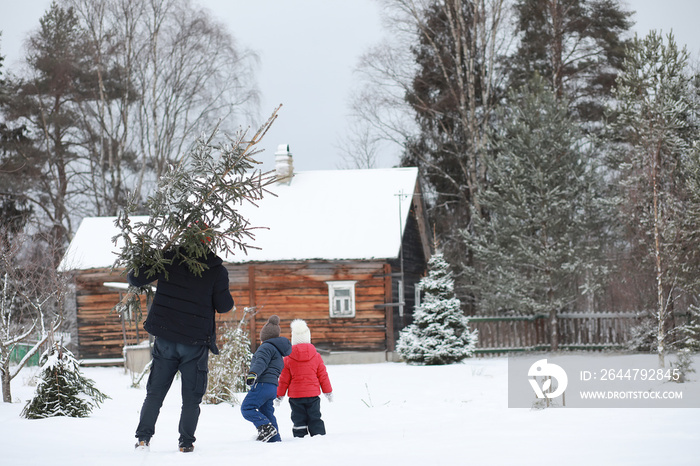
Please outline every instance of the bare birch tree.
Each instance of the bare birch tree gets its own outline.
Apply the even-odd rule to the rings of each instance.
[[[503,91],[505,72],[503,59],[513,39],[508,27],[509,8],[505,0],[387,0],[383,2],[387,28],[392,38],[363,56],[359,70],[365,84],[354,99],[353,113],[380,136],[402,148],[402,165],[419,166],[425,184],[428,205],[439,241],[447,257],[468,259],[459,230],[469,227],[471,206],[478,208],[476,195],[486,182],[487,133]],[[463,288],[458,274],[455,282],[459,294]]]
[[[99,93],[84,111],[88,128],[86,143],[91,155],[90,176],[83,179],[87,184],[99,187],[94,197],[103,214],[115,214],[119,207],[125,205],[125,189],[131,189],[139,196],[147,184],[152,187],[170,163],[176,163],[199,135],[217,125],[224,130],[231,131],[243,122],[250,122],[257,109],[258,93],[253,80],[256,58],[253,53],[238,46],[232,36],[204,10],[193,6],[189,0],[151,0],[144,2],[113,0],[98,2],[90,0],[64,0],[79,13],[92,47],[92,61],[98,81]]]
[[[615,128],[617,137],[624,142],[620,152],[619,168],[620,174],[622,223],[626,225],[629,242],[640,270],[645,272],[650,288],[641,292],[648,297],[647,308],[655,323],[654,338],[660,366],[664,366],[665,354],[671,342],[669,330],[674,304],[686,293],[695,297],[700,289],[697,278],[688,281],[687,274],[697,277],[697,269],[688,270],[698,248],[697,224],[685,220],[690,213],[696,218],[698,210],[697,195],[688,188],[697,186],[699,156],[697,147],[698,131],[697,118],[699,110],[692,97],[694,90],[691,86],[687,50],[679,48],[670,34],[665,42],[659,33],[652,31],[647,37],[634,39],[619,79],[616,94],[620,116]]]
[[[51,340],[62,323],[62,312],[63,298],[67,290],[66,277],[58,273],[54,260],[55,254],[43,248],[45,244],[29,238],[23,233],[10,235],[2,234],[2,244],[0,244],[0,376],[2,388],[3,402],[12,402],[11,382],[32,357],[42,350],[47,342]],[[18,347],[23,344],[28,349],[19,361],[13,362],[13,356]],[[12,242],[5,241],[11,237]]]
[[[26,126],[30,139],[19,154],[18,176],[32,180],[23,195],[35,209],[36,218],[65,247],[72,237],[73,227],[80,218],[89,215],[115,215],[126,202],[127,194],[135,193],[140,198],[153,187],[168,165],[179,161],[198,137],[218,127],[227,133],[245,123],[251,123],[257,110],[257,90],[253,80],[256,61],[254,54],[239,47],[231,35],[204,10],[195,6],[188,0],[149,0],[142,2],[123,0],[59,0],[52,4],[28,42],[25,73],[7,80],[7,97],[3,102],[8,124]]]
[[[370,169],[378,167],[380,152],[383,142],[380,137],[373,133],[371,129],[359,122],[355,121],[349,126],[347,135],[343,137],[338,148],[344,163],[337,168],[346,169]]]
[[[138,118],[141,164],[136,193],[143,188],[145,181],[155,182],[166,170],[169,164],[179,160],[202,131],[209,132],[219,119],[225,123],[218,127],[224,132],[233,132],[235,117],[250,117],[257,104],[257,92],[252,83],[252,74],[255,57],[251,52],[238,49],[231,35],[202,10],[191,8],[189,0],[151,0],[148,4],[144,55],[136,62],[135,79],[140,94]],[[148,165],[152,165],[152,180],[146,178]]]
[[[68,0],[67,4],[71,5],[80,17],[88,46],[89,62],[94,74],[95,84],[93,98],[82,105],[84,136],[82,142],[86,152],[84,176],[80,180],[89,195],[86,200],[92,215],[114,215],[119,207],[125,204],[125,192],[129,185],[129,174],[136,172],[134,146],[136,142],[134,123],[139,95],[134,83],[132,70],[138,59],[138,28],[145,15],[145,4],[138,2],[129,2],[125,0],[97,2],[89,0]]]

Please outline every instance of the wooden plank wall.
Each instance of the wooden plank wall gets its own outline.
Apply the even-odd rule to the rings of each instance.
[[[305,319],[311,330],[312,341],[320,350],[353,350],[376,351],[388,349],[385,309],[374,305],[387,303],[384,261],[291,261],[285,262],[246,264],[228,264],[231,291],[237,308],[235,312],[217,315],[218,324],[235,323],[242,317],[244,307],[257,305],[258,313],[251,321],[250,329],[255,345],[259,344],[259,332],[268,317],[274,313],[281,317],[282,336],[291,337],[289,325],[294,318]],[[76,301],[78,325],[78,354],[80,358],[121,358],[124,344],[124,333],[119,315],[112,310],[120,298],[119,292],[103,287],[104,282],[125,282],[125,277],[118,271],[112,272],[108,269],[92,269],[76,273]],[[340,281],[356,280],[356,317],[344,319],[330,318],[327,281]],[[140,321],[126,324],[127,344],[135,344],[149,337],[141,325],[146,313]]]
[[[240,319],[244,306],[257,306],[258,313],[251,325],[251,334],[259,345],[259,332],[269,316],[276,314],[281,318],[282,335],[291,338],[289,323],[296,318],[305,319],[311,331],[312,343],[322,350],[384,350],[387,346],[387,332],[384,308],[375,308],[375,304],[385,304],[384,262],[380,261],[292,261],[235,265],[228,265],[232,294],[238,310],[229,318]],[[326,281],[341,281],[356,280],[356,316],[352,318],[330,318],[329,313],[328,288]]]
[[[130,322],[125,325],[126,332],[123,330],[120,317],[113,309],[120,299],[120,292],[103,287],[104,282],[126,282],[126,277],[108,269],[92,269],[75,274],[76,292],[76,300],[78,331],[78,356],[83,359],[102,358],[121,358],[126,334],[127,344],[136,344],[148,338],[148,334],[143,330],[142,322]],[[146,310],[145,299],[141,304]],[[143,317],[145,319],[145,311]]]
[[[404,303],[403,316],[398,306],[392,306],[393,317],[394,341],[398,341],[400,331],[413,322],[413,312],[415,308],[415,288],[419,281],[425,276],[427,267],[427,260],[432,254],[431,250],[425,250],[422,240],[422,235],[419,220],[424,218],[417,214],[417,206],[421,200],[418,196],[414,196],[414,200],[403,235],[403,268],[404,292],[403,299]],[[393,290],[393,296],[391,302],[397,303],[401,300],[398,283],[400,279],[401,264],[400,257],[388,261],[391,265],[393,276],[392,284]]]

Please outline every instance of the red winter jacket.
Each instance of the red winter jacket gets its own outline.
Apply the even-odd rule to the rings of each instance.
[[[278,398],[284,396],[288,393],[290,398],[299,398],[319,396],[322,388],[323,393],[331,393],[332,389],[325,365],[320,355],[312,343],[301,343],[293,345],[291,355],[284,357],[284,367],[280,376],[277,394]]]

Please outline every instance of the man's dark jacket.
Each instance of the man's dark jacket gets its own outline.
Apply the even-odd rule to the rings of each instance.
[[[133,270],[128,273],[128,281],[130,285],[139,287],[158,280],[156,292],[144,326],[147,333],[178,343],[208,346],[214,354],[218,354],[215,332],[215,311],[222,313],[230,311],[235,306],[229,290],[228,272],[222,264],[223,260],[211,252],[201,260],[207,267],[200,276],[193,274],[186,265],[176,261],[166,266],[167,277],[162,273],[147,278],[144,270],[140,270],[137,275]],[[165,257],[171,259],[175,253],[166,253]]]

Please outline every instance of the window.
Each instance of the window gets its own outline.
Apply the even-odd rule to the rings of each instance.
[[[330,281],[325,283],[327,283],[329,288],[329,313],[330,317],[343,318],[350,318],[355,317],[355,285],[356,281]]]
[[[421,287],[420,282],[415,284],[414,291],[414,310],[420,306],[421,304]]]

